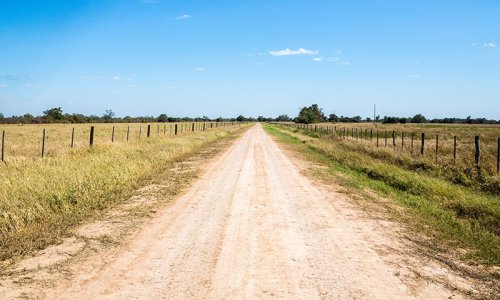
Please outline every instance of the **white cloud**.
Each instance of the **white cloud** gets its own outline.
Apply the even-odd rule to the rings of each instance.
[[[337,63],[340,62],[341,58],[338,56],[334,56],[336,57],[330,57],[326,60],[329,62]]]
[[[324,59],[324,57],[315,57],[314,56],[313,61],[318,62],[322,62]]]
[[[0,84],[0,88],[6,88],[9,86],[7,84],[1,83]]]
[[[285,56],[304,55],[315,55],[319,53],[319,51],[304,49],[305,48],[300,48],[297,50],[292,50],[288,48],[283,50],[269,51],[269,53],[273,56]]]
[[[493,43],[491,42],[489,43],[484,43],[483,46],[485,47],[494,48],[497,46]]]
[[[186,20],[191,18],[193,16],[186,14],[182,14],[184,15],[177,16],[176,19],[179,20]]]
[[[198,67],[194,69],[196,70],[194,71],[202,72],[206,71],[206,69],[202,67]]]
[[[347,61],[344,61],[340,62],[340,65],[345,66],[347,66],[351,65],[351,62]]]
[[[476,43],[472,43],[471,45],[472,47],[476,47],[478,45]]]

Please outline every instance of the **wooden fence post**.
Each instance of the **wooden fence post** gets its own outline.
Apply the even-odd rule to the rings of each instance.
[[[195,123],[192,123],[192,132],[196,131],[195,130]]]
[[[372,142],[373,138],[373,129],[370,129],[370,142]]]
[[[112,141],[111,139],[112,143],[114,143],[115,129],[114,125],[112,128]]]
[[[402,137],[401,135],[402,141],[402,150],[404,150],[404,131],[402,131]]]
[[[175,135],[177,135],[178,131],[178,124],[175,124],[174,136]]]
[[[74,146],[74,138],[75,128],[73,128],[72,131],[71,144],[71,148],[75,147]]]
[[[476,167],[480,168],[480,136],[475,136],[475,159]]]
[[[436,163],[438,163],[438,158],[439,142],[439,134],[436,134]]]
[[[414,143],[414,132],[412,132],[411,137],[411,152],[413,155]]]
[[[379,147],[379,130],[377,130],[376,133],[376,146]]]
[[[90,133],[90,146],[93,146],[94,142],[94,126],[91,126]]]
[[[130,126],[128,126],[127,129],[126,141],[128,142],[129,140]]]
[[[1,161],[4,162],[5,160],[5,130],[3,130],[2,133],[2,137],[1,154]]]
[[[385,135],[384,133],[385,137],[385,147],[387,147],[387,130],[385,130]]]
[[[396,147],[396,134],[394,129],[392,132],[393,146],[394,150]]]
[[[457,150],[457,136],[454,136],[454,143],[453,158],[453,163],[456,164]]]
[[[46,135],[46,131],[47,130],[43,129],[42,138],[42,154],[41,152],[42,159],[44,158],[45,154],[45,143]]]
[[[422,132],[421,139],[421,152],[420,150],[421,155],[424,155],[425,145],[425,134],[426,133]]]
[[[148,125],[147,130],[147,138],[150,138],[151,129],[151,125]]]

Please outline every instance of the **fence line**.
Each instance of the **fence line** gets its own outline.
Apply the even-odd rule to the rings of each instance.
[[[320,126],[314,125],[314,128],[308,124],[276,123],[274,123],[303,130],[309,133],[313,131],[316,133],[326,133],[333,139],[348,140],[356,142],[361,141],[369,141],[369,143],[373,144],[373,129],[370,129],[370,134],[368,140],[368,131],[366,128],[365,130],[352,127],[350,130],[346,127],[330,126]],[[481,147],[481,137],[478,135],[474,137],[474,166],[480,169],[481,163],[482,152]],[[435,142],[434,159],[436,164],[438,164],[440,160],[440,139],[438,132],[435,136]],[[458,138],[455,134],[453,137],[453,148],[452,153],[453,165],[457,165],[458,146],[459,148]],[[497,153],[492,155],[496,157],[496,174],[500,174],[500,136],[497,140]],[[423,158],[426,152],[426,133],[422,131],[421,138],[420,154]],[[405,146],[405,132],[401,130],[401,150],[408,150]],[[375,144],[376,148],[380,147],[380,133],[378,128],[375,133],[376,140]],[[410,153],[413,154],[414,147],[415,133],[412,131],[411,136]],[[384,143],[384,147],[388,147],[388,131],[384,130],[383,135]],[[396,132],[394,129],[391,134],[393,148],[396,149]],[[444,160],[444,155],[441,159]]]
[[[237,125],[239,126],[244,122],[188,122],[192,124],[184,123],[180,123],[170,124],[169,128],[170,132],[170,137],[179,135],[183,133],[194,132],[203,132],[208,129],[222,127],[233,126]],[[2,131],[1,144],[1,162],[6,162],[6,142],[7,132],[4,128]],[[46,149],[47,141],[47,132],[46,128],[42,129],[41,151],[37,156],[41,154],[41,158],[44,159],[47,153]],[[97,125],[91,125],[88,137],[88,145],[91,147],[95,145],[96,139],[96,133]],[[75,126],[71,130],[71,137],[70,148],[75,148]],[[115,143],[115,125],[111,129],[111,143]],[[151,139],[151,124],[147,124],[147,138]],[[126,142],[130,141],[130,126],[128,124],[126,134]],[[138,140],[141,140],[142,130],[142,125],[139,125],[139,131]],[[167,124],[164,124],[163,132],[165,137],[167,132]],[[157,132],[156,136],[160,137],[160,126],[158,123],[157,128]],[[174,124],[174,132],[172,132],[173,126]]]

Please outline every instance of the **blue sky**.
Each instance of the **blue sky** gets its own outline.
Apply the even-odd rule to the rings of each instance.
[[[106,109],[112,109],[119,116],[154,115],[228,117],[240,115],[251,116],[296,115],[301,106],[317,103],[329,114],[371,116],[374,102],[380,115],[411,116],[419,112],[429,117],[467,116],[500,119],[500,1],[394,0],[367,1],[355,0],[263,0],[241,1],[114,0],[30,1],[0,0],[0,111],[6,115],[39,114],[45,109],[61,106],[65,112],[102,115]]]

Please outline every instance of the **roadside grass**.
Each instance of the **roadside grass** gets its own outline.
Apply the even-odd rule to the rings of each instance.
[[[145,184],[155,176],[169,169],[173,163],[186,160],[221,140],[241,134],[248,126],[226,127],[169,138],[153,138],[135,143],[109,144],[97,145],[91,148],[77,148],[53,157],[47,157],[43,160],[39,159],[16,160],[0,166],[0,260],[21,256],[56,242],[78,224],[127,198],[135,190]]]
[[[493,266],[499,266],[500,260],[500,200],[498,196],[455,184],[443,179],[430,176],[426,174],[409,170],[397,164],[382,158],[375,158],[344,143],[312,137],[279,125],[266,125],[265,129],[278,140],[290,146],[311,161],[326,166],[328,175],[335,178],[336,183],[362,195],[367,188],[377,195],[389,200],[404,211],[388,204],[389,210],[400,220],[409,224],[409,229],[422,233],[429,238],[432,251],[445,251],[452,249],[459,253],[463,253],[462,258],[470,262],[475,262]],[[494,277],[499,275],[492,273]]]

